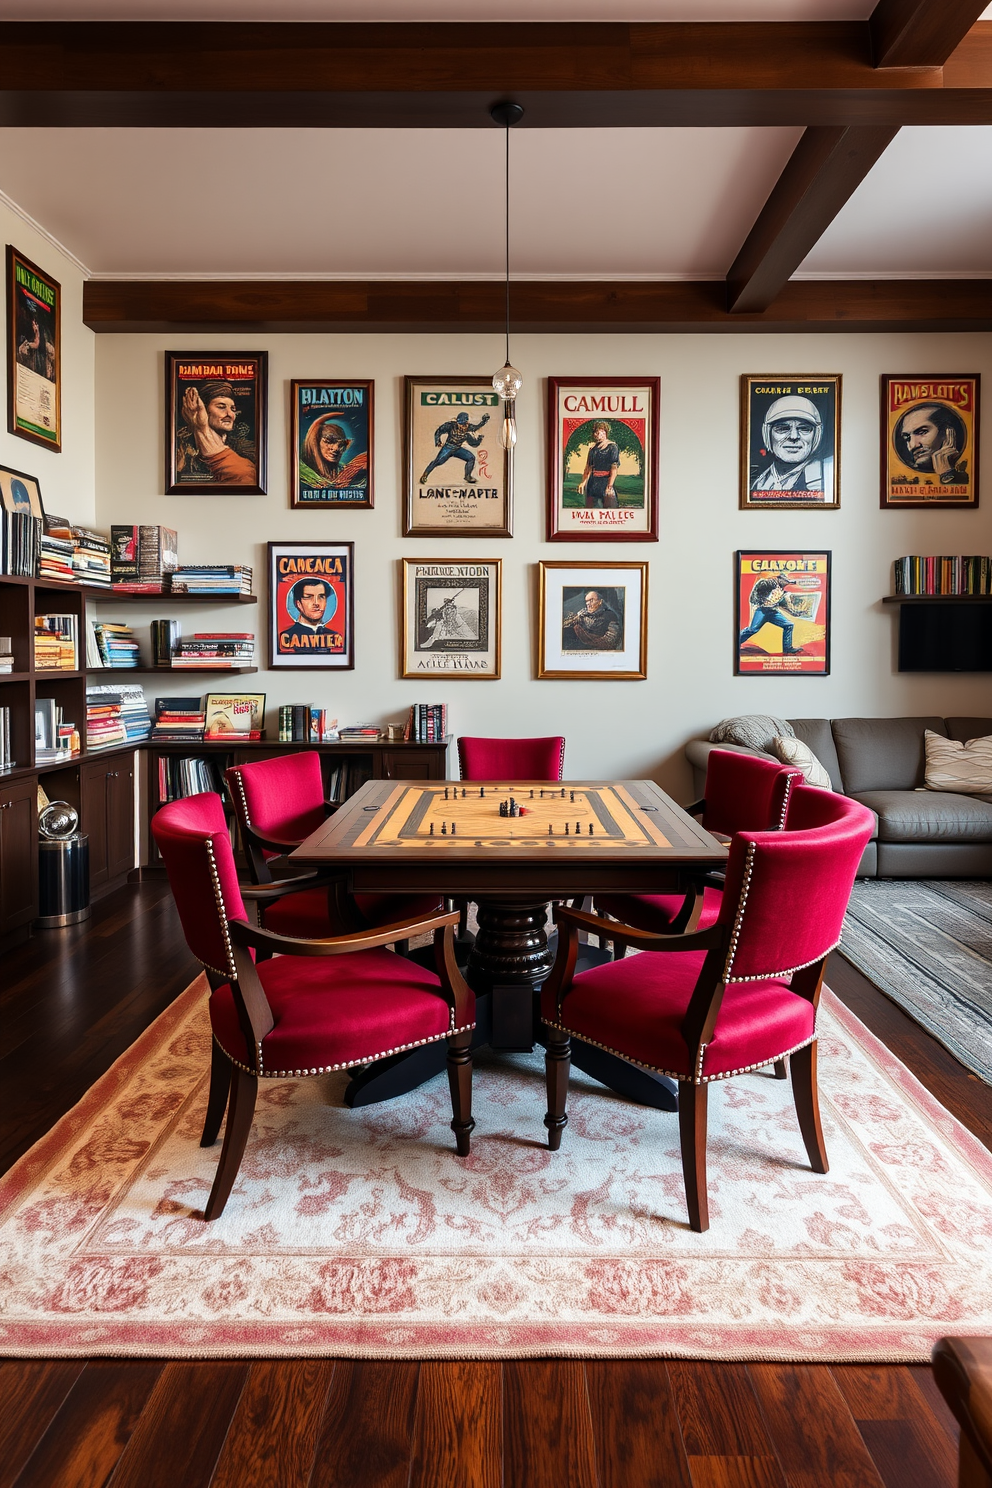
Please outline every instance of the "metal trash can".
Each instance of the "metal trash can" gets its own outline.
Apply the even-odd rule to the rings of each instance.
[[[55,801],[44,808],[39,817],[39,915],[34,923],[37,928],[61,927],[77,923],[88,918],[91,913],[89,901],[89,845],[87,836],[78,832],[78,814],[67,802]]]

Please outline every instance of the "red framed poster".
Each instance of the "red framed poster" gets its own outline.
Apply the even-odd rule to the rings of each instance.
[[[354,543],[298,542],[269,544],[269,664],[271,669],[341,670],[354,668]]]
[[[773,551],[737,551],[735,574],[735,675],[827,675],[830,670],[830,552]]]

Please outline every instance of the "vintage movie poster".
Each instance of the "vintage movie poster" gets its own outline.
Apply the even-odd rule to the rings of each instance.
[[[501,560],[425,560],[403,559],[403,595],[402,676],[407,677],[444,677],[464,679],[499,679],[501,658]]]
[[[291,381],[291,506],[295,508],[314,507],[343,507],[367,509],[374,507],[372,456],[374,383],[370,380],[338,380],[312,379]]]
[[[978,428],[980,381],[979,374],[960,375],[906,376],[883,375],[881,379],[882,426],[881,508],[900,508],[929,506],[975,508],[979,505]]]
[[[830,668],[830,552],[825,552],[739,551],[736,556],[735,673],[739,675],[828,675]]]
[[[336,543],[269,543],[269,652],[271,669],[342,670],[354,668],[354,543]]]
[[[166,493],[239,494],[264,494],[266,489],[267,352],[165,352],[166,389]]]
[[[744,374],[741,379],[741,509],[800,509],[839,508],[841,376],[837,374],[759,376]]]
[[[646,677],[647,617],[647,563],[594,563],[544,562],[540,564],[539,642],[539,679],[640,680]]]
[[[9,432],[56,452],[61,452],[61,285],[11,245],[6,246],[8,347],[7,372]]]
[[[512,535],[511,461],[500,440],[501,404],[490,377],[406,377],[405,382],[405,536],[453,536],[508,537]]]
[[[569,379],[548,378],[548,495],[547,536],[550,541],[657,540],[658,443],[660,378]]]

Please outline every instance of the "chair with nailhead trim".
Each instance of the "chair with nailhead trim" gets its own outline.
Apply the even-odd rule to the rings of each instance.
[[[816,1073],[816,1013],[827,955],[836,947],[861,854],[875,829],[873,813],[852,799],[803,785],[793,789],[786,831],[740,832],[731,841],[724,892],[716,921],[707,930],[664,936],[560,907],[554,913],[561,929],[555,965],[541,992],[542,1020],[547,1026],[548,1146],[557,1150],[564,1128],[572,1035],[679,1082],[679,1123],[683,1173],[691,1228],[702,1232],[709,1224],[706,1173],[707,1093],[710,1084],[790,1057],[791,1077],[800,1131],[814,1172],[826,1173],[827,1161],[819,1119]],[[574,974],[581,929],[621,938],[640,954]]]
[[[454,961],[453,930],[458,915],[439,913],[373,929],[313,940],[283,936],[249,924],[220,795],[205,793],[169,803],[154,815],[151,830],[166,867],[187,943],[205,968],[211,989],[209,1007],[213,1039],[210,1090],[201,1146],[214,1145],[227,1109],[224,1145],[203,1218],[213,1220],[222,1213],[238,1173],[251,1127],[259,1079],[313,1075],[366,1064],[421,1045],[446,1039],[456,1147],[460,1157],[470,1153],[472,1068],[470,1046],[476,1004]],[[385,948],[399,939],[433,932],[436,974]]]
[[[508,785],[528,781],[562,781],[566,740],[562,736],[525,738],[497,738],[462,736],[457,741],[460,777],[464,781],[497,781]]]

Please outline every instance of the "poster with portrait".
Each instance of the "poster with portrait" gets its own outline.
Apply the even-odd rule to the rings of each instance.
[[[980,375],[881,376],[881,508],[977,508],[979,503],[979,411]]]
[[[403,559],[401,673],[404,678],[443,677],[454,679],[499,679],[501,660],[501,560],[429,560]]]
[[[61,452],[61,289],[59,283],[10,244],[6,249],[8,354],[7,358],[8,432],[56,452]]]
[[[549,541],[657,541],[658,447],[660,377],[586,379],[548,378],[548,451],[547,536]]]
[[[374,383],[370,380],[294,379],[291,383],[291,456],[290,501],[292,508],[329,507],[371,509],[374,505],[372,458]]]
[[[42,500],[40,484],[36,478],[27,473],[0,466],[0,505],[7,513],[21,513],[41,519],[45,515]]]
[[[166,457],[165,488],[166,494],[264,494],[266,490],[267,352],[165,352],[166,417]]]
[[[354,543],[297,542],[268,544],[269,663],[270,669],[319,670],[349,670],[354,668]]]
[[[405,377],[405,536],[508,537],[512,535],[511,461],[500,440],[502,405],[489,376],[453,377]]]
[[[646,678],[648,565],[644,563],[611,563],[583,564],[549,561],[540,564],[538,677],[542,679],[639,680]]]
[[[741,509],[835,509],[839,507],[841,375],[835,374],[792,376],[743,374],[741,380],[741,480],[740,505]]]
[[[740,551],[736,555],[735,596],[735,674],[740,675],[828,675],[830,668],[830,552]]]

